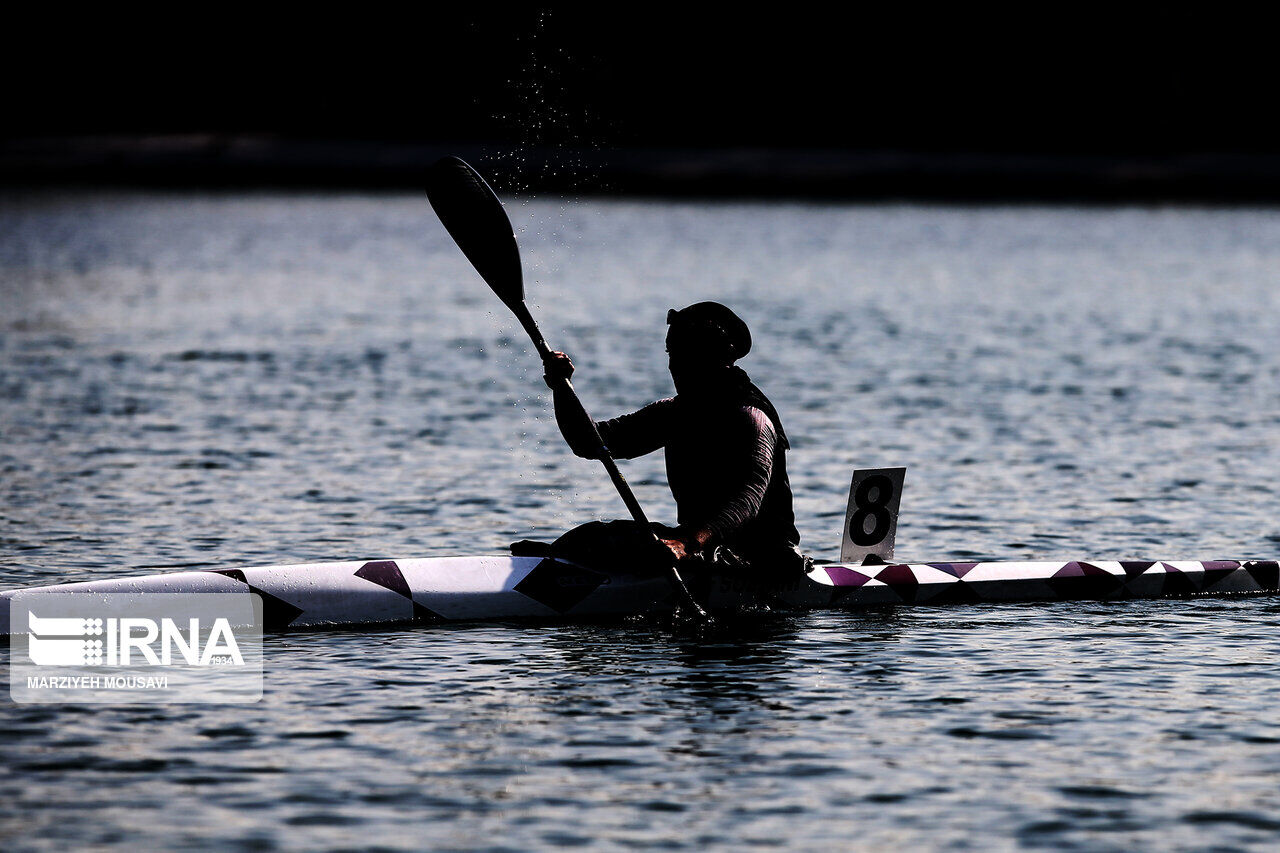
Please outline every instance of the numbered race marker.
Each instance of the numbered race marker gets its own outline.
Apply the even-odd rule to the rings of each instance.
[[[853,475],[842,540],[841,563],[861,562],[870,553],[888,561],[893,553],[900,499],[906,468],[858,469]]]

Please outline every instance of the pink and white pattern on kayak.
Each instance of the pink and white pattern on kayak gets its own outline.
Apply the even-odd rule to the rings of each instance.
[[[479,556],[362,561],[191,571],[111,579],[0,592],[0,633],[10,632],[10,599],[17,593],[254,593],[262,597],[264,630],[281,631],[386,624],[422,624],[460,621],[561,620],[610,618],[672,611],[678,603],[663,573],[610,572],[543,557]],[[1280,565],[1275,561],[961,562],[875,565],[818,563],[807,574],[769,584],[731,575],[687,576],[695,597],[713,610],[773,609],[795,610],[1027,601],[1113,600],[1275,592],[1280,589]]]

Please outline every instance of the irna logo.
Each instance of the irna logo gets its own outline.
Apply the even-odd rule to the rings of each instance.
[[[157,620],[144,617],[98,618],[57,617],[43,618],[28,610],[29,633],[28,655],[33,663],[44,666],[89,666],[170,665],[177,661],[191,666],[232,665],[243,666],[244,660],[229,621],[224,617],[215,618],[207,631],[202,631],[200,618],[189,618],[184,629],[173,619],[166,617]]]

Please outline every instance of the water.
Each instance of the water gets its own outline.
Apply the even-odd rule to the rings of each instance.
[[[1273,845],[1280,835],[1276,644],[1280,601],[1223,600],[965,607],[760,618],[701,634],[638,624],[528,628],[485,626],[269,637],[265,700],[251,707],[64,708],[0,705],[0,835],[9,847],[520,849],[558,845],[661,847],[1220,849]],[[611,415],[670,392],[662,354],[665,309],[708,298],[729,302],[751,323],[757,348],[742,364],[774,398],[794,443],[790,462],[804,544],[817,556],[834,557],[852,467],[908,464],[898,555],[907,559],[1276,557],[1280,348],[1275,347],[1280,212],[1270,210],[999,208],[515,201],[508,205],[524,251],[529,298],[549,340],[575,355],[578,387],[594,413]],[[625,510],[599,469],[562,448],[524,335],[465,263],[420,196],[31,194],[0,201],[0,549],[8,587],[123,575],[165,566],[217,566],[485,552]],[[672,518],[660,457],[625,463],[625,471],[655,518]]]

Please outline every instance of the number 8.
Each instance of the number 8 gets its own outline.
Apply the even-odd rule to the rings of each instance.
[[[887,535],[892,520],[887,506],[892,498],[892,482],[883,475],[873,475],[865,479],[856,490],[854,501],[856,511],[851,515],[849,523],[849,534],[852,542],[861,547],[867,547],[877,544]],[[871,531],[866,531],[866,521],[869,516],[874,519],[874,526]]]

